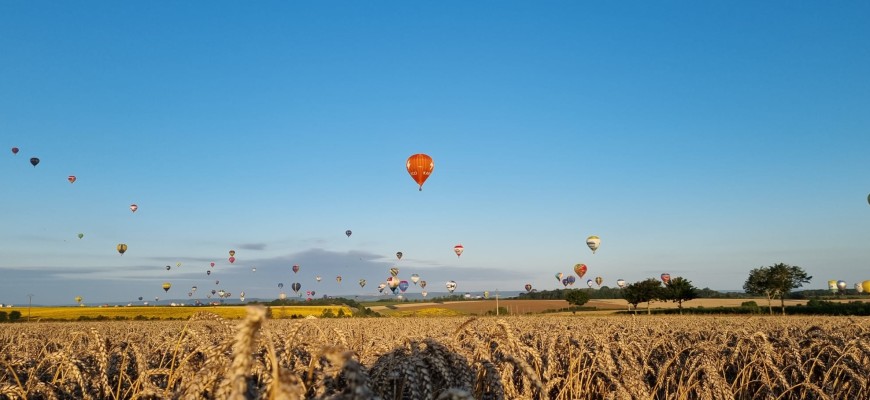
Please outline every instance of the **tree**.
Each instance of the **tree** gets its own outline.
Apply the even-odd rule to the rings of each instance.
[[[768,298],[769,311],[771,315],[773,314],[771,300],[779,295],[781,302],[782,315],[785,315],[784,296],[794,289],[801,287],[804,283],[808,283],[812,278],[801,267],[778,263],[772,266],[755,268],[751,271],[743,287],[746,292],[755,295],[764,295]]]
[[[21,319],[21,315],[20,311],[16,310],[10,312],[8,318],[10,322],[15,322]]]
[[[698,290],[693,286],[691,282],[681,277],[676,277],[669,280],[669,281],[665,286],[662,292],[662,297],[664,300],[676,302],[678,305],[679,313],[682,314],[682,302],[692,300],[698,298]]]
[[[636,314],[638,304],[646,301],[648,314],[650,314],[650,305],[651,301],[662,298],[662,293],[661,282],[657,279],[651,278],[646,280],[630,284],[623,288],[622,294],[624,299],[634,306],[635,314]]]
[[[589,301],[589,296],[584,290],[576,289],[566,290],[564,297],[567,302],[572,305],[577,306],[581,306],[585,304]]]

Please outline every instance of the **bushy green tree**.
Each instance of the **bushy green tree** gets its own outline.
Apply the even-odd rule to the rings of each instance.
[[[682,303],[685,301],[689,301],[698,298],[698,292],[691,282],[681,277],[676,277],[669,280],[662,290],[662,300],[677,302],[679,313],[682,314]]]
[[[587,303],[590,298],[586,291],[578,289],[573,289],[571,290],[566,290],[564,297],[566,301],[570,304],[576,306],[581,306]]]
[[[750,273],[743,287],[747,293],[755,295],[764,295],[768,300],[769,310],[771,315],[773,314],[771,302],[773,298],[779,297],[781,301],[782,314],[785,314],[784,298],[791,290],[801,287],[804,283],[808,283],[812,278],[801,267],[778,263],[772,266],[755,268]]]
[[[650,315],[650,303],[654,300],[662,299],[662,290],[661,283],[658,279],[650,278],[649,279],[642,281],[629,284],[623,289],[622,294],[624,299],[633,306],[636,314],[638,304],[646,302],[647,304],[647,311]]]

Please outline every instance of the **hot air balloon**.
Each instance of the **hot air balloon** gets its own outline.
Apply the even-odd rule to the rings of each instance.
[[[861,293],[863,292],[863,288],[861,284],[862,283],[855,283],[854,286],[854,288],[857,293]]]
[[[135,213],[138,209],[138,205],[136,204],[131,204],[129,207],[131,211]]]
[[[318,276],[315,277],[315,279],[318,283],[321,282],[322,278],[322,277],[318,275]]]
[[[587,238],[586,241],[587,246],[592,250],[593,254],[595,253],[595,252],[598,248],[600,244],[600,239],[598,236],[592,235]]]
[[[231,264],[235,262],[235,257],[231,256],[228,259],[228,260]]]
[[[352,231],[350,230],[346,230],[345,233],[347,237],[350,237],[352,235]]]
[[[662,273],[660,277],[663,282],[663,283],[667,285],[670,281],[670,274],[668,273]]]
[[[456,282],[451,280],[452,281],[447,282],[446,285],[447,290],[451,293],[453,293],[456,288],[457,285]]]
[[[595,278],[595,283],[600,287],[603,281],[603,278],[600,276],[599,276]]]
[[[593,280],[589,279],[588,281],[587,279],[587,286],[590,288],[594,287],[593,286],[593,282],[594,284]]]
[[[252,272],[256,272],[257,268],[256,270],[256,267],[252,267],[251,270],[252,268]]]
[[[172,267],[168,265],[166,266],[165,267],[166,270],[170,270],[171,268]]]
[[[464,250],[464,247],[460,244],[456,244],[458,245],[454,246],[454,251],[458,258],[459,257],[460,257]]]
[[[30,162],[34,167],[38,165],[40,161],[40,159],[35,157],[32,157],[30,160]]]
[[[586,265],[584,264],[576,264],[574,267],[574,272],[577,274],[578,278],[582,278],[584,276],[588,269]]]
[[[117,250],[122,256],[127,250],[127,245],[122,243],[117,245]]]
[[[568,275],[566,279],[567,279],[569,285],[572,287],[576,280],[574,276],[572,275]]]
[[[73,183],[77,180],[76,176],[72,175],[70,175],[68,176],[68,180],[71,184]]]
[[[192,292],[196,292],[197,288],[197,286],[192,286],[191,290]]]
[[[568,286],[568,281],[567,277],[565,278],[563,278],[561,282],[565,288],[566,287]]]
[[[297,273],[300,269],[299,265],[297,264],[295,265],[293,265],[292,268],[291,268],[294,273]]]
[[[282,293],[279,294],[279,299],[282,300],[286,300],[287,296],[286,294],[282,292]]]
[[[395,267],[391,268],[390,267],[390,272],[391,276],[396,277],[398,275],[399,271],[399,269]]]
[[[867,197],[868,203],[869,205],[870,203],[870,194],[868,194],[868,199]]]
[[[406,168],[411,177],[419,186],[419,190],[422,191],[422,187],[424,183],[430,176],[434,169],[434,163],[432,158],[426,154],[419,153],[410,156],[406,163]]]
[[[836,294],[838,290],[837,287],[837,281],[835,280],[829,280],[828,283],[828,287],[831,292],[835,294]]]
[[[213,296],[216,292],[216,290],[212,289],[211,292],[211,293]]]
[[[421,295],[425,298],[428,294],[428,292],[424,290],[424,291],[421,292]]]
[[[624,279],[618,279],[617,282],[617,286],[621,288],[623,288],[624,287],[626,283]]]
[[[142,301],[143,297],[141,296],[139,296],[138,299],[140,301]]]
[[[215,282],[215,285],[219,285],[220,283],[219,279],[218,281],[217,279]]]
[[[167,282],[164,282],[162,285],[163,290],[166,292],[171,288],[171,283]]]
[[[422,280],[421,279],[420,284],[421,289],[425,289],[425,288],[427,284],[428,283],[424,280]]]
[[[284,284],[282,283],[278,283],[278,285],[279,289],[284,287]]]
[[[210,267],[214,267],[215,265],[214,261],[213,263],[212,261],[210,264]]]
[[[841,291],[845,290],[847,286],[847,284],[845,281],[841,280],[840,279],[837,283],[837,288]]]
[[[296,293],[298,293],[301,288],[301,284],[297,282],[291,284],[291,289]]]
[[[244,302],[245,296],[245,292],[243,291],[241,292],[240,293],[240,301]]]
[[[193,293],[192,292],[188,292],[188,296],[191,297],[192,297]]]
[[[236,251],[234,250],[230,250],[229,253],[229,254],[232,258],[236,253]]]
[[[382,293],[383,293],[383,290],[387,287],[386,283],[380,283],[378,286],[378,291]]]
[[[159,297],[155,297],[154,299],[156,303],[157,302],[159,301]]]
[[[82,239],[84,236],[84,234],[82,233],[78,233],[77,235],[79,239]]]
[[[11,150],[13,154],[17,155],[19,151],[19,148],[15,147],[11,147],[13,148]]]
[[[527,292],[530,292],[532,289],[532,285],[530,283],[526,283],[524,287]]]
[[[207,270],[207,275],[210,275],[211,274],[211,270]]]
[[[366,284],[366,280],[364,279],[360,279],[359,282],[360,287],[363,288],[364,288]]]
[[[397,259],[401,260],[402,256],[403,258],[403,254],[400,250],[400,252],[397,252],[396,255]]]
[[[336,275],[336,281],[339,283],[341,283],[342,279],[342,276],[338,275],[337,277]]]
[[[420,279],[419,275],[415,273],[411,275],[411,281],[416,285],[417,285]]]
[[[409,285],[408,281],[404,280],[403,280],[401,281],[400,281],[398,286],[400,291],[403,293],[406,291]]]
[[[73,299],[79,304],[82,302],[82,298],[81,296],[77,296]]]
[[[180,267],[182,264],[181,262],[177,262],[176,265],[176,267]]]
[[[564,275],[562,275],[564,274],[560,272],[555,274],[555,279],[556,277],[557,281],[561,281]]]

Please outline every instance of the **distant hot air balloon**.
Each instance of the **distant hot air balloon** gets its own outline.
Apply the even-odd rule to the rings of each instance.
[[[72,175],[70,175],[68,176],[68,180],[71,184],[73,183],[77,180],[76,176]]]
[[[599,276],[595,278],[595,283],[600,287],[603,281],[603,277]]]
[[[577,274],[578,278],[582,278],[584,276],[588,269],[586,265],[584,264],[575,264],[574,268],[574,272]]]
[[[253,267],[251,268],[252,272],[256,272],[257,268],[256,270],[256,267]]]
[[[281,300],[285,300],[287,297],[287,295],[283,292],[279,294],[279,299]]]
[[[342,277],[343,276],[340,275],[336,276],[336,281],[339,283],[341,283],[342,279]]]
[[[453,293],[456,288],[457,285],[456,282],[451,280],[452,281],[447,282],[446,285],[447,290],[451,293]]]
[[[425,288],[427,284],[428,283],[424,280],[422,280],[421,279],[420,284],[421,289],[425,289]]]
[[[396,277],[398,275],[399,271],[399,269],[395,267],[391,268],[390,267],[390,272],[391,276]]]
[[[129,207],[131,211],[135,213],[138,209],[138,205],[136,204],[131,204]]]
[[[400,261],[403,256],[403,253],[401,251],[396,253],[396,256]]]
[[[40,159],[35,157],[32,157],[30,160],[30,162],[34,167],[38,165],[40,161]]]
[[[568,275],[570,276],[567,276],[568,285],[573,286],[576,280],[574,276],[572,275]]]
[[[556,280],[561,282],[561,279],[562,281],[564,275],[563,274],[562,272],[558,272],[560,273],[556,273],[555,276]]]
[[[191,290],[192,292],[196,292],[197,288],[197,286],[192,286]]]
[[[282,283],[278,283],[278,285],[279,289],[284,287],[284,284]]]
[[[365,287],[366,283],[366,280],[364,279],[360,279],[359,282],[359,284],[361,288]]]
[[[19,151],[19,148],[17,147],[11,147],[13,148],[11,150],[13,154],[17,155]]]
[[[385,288],[387,287],[386,283],[380,283],[378,286],[378,291],[382,293]]]
[[[662,273],[660,277],[664,284],[668,284],[670,281],[670,274],[668,273]]]
[[[176,267],[181,267],[182,263],[181,262],[177,262],[176,265]]]
[[[166,292],[171,288],[171,283],[167,282],[164,282],[162,285],[163,290]]]
[[[210,275],[211,274],[211,270],[207,270],[207,275]]]
[[[217,279],[215,282],[215,285],[219,285],[220,283],[219,279],[218,281]]]
[[[419,190],[422,191],[422,187],[424,183],[430,176],[434,169],[434,163],[432,158],[425,154],[420,153],[412,155],[407,159],[406,168],[411,177],[419,186]]]
[[[838,292],[837,283],[837,281],[835,280],[829,280],[828,283],[828,287],[831,292],[835,294]]]
[[[84,234],[82,233],[78,233],[77,235],[79,239],[82,239],[84,236]]]
[[[127,250],[127,245],[122,243],[117,245],[117,250],[122,256]]]
[[[211,292],[211,293],[213,296],[216,292],[216,290],[212,289]]]
[[[315,279],[318,283],[321,282],[322,278],[322,277],[318,275],[318,276],[315,277]]]
[[[143,297],[141,296],[139,296],[138,299],[140,301],[142,301]]]
[[[403,293],[406,291],[409,285],[408,281],[404,280],[403,280],[401,281],[400,281],[398,286],[400,291]]]
[[[236,258],[235,260],[235,257],[232,256],[228,258],[228,260],[231,264],[235,262]]]
[[[847,285],[846,281],[840,280],[837,283],[837,288],[841,291],[846,289]]]
[[[524,289],[528,292],[530,292],[532,289],[532,285],[529,283],[528,283],[524,285]]]
[[[213,263],[212,261],[210,264],[210,267],[214,267],[215,265],[214,261]]]
[[[568,286],[568,281],[567,277],[565,278],[563,278],[561,282],[565,288],[566,287]]]
[[[82,298],[81,296],[77,296],[73,299],[79,304],[82,302]]]
[[[458,258],[459,257],[460,257],[464,250],[464,247],[460,244],[456,244],[458,245],[454,246],[454,251]]]
[[[421,295],[425,298],[428,294],[428,292],[424,290],[424,291],[421,292]]]
[[[291,289],[296,293],[298,293],[301,288],[301,284],[297,282],[291,284]]]
[[[387,278],[386,282],[389,288],[395,292],[395,289],[398,288],[399,283],[399,279],[395,277],[391,276]]]
[[[229,253],[229,254],[232,258],[236,253],[236,251],[234,250],[230,250]]]
[[[617,282],[617,286],[621,288],[623,288],[625,286],[626,282],[624,279],[618,279]]]
[[[861,293],[864,291],[862,286],[861,283],[855,283],[854,286],[854,288],[857,293]]]
[[[600,239],[598,236],[592,235],[587,238],[586,241],[587,246],[592,250],[593,254],[595,253],[595,252],[598,248],[600,244]]]
[[[352,235],[352,231],[350,230],[346,230],[345,233],[347,237],[350,237]]]
[[[295,265],[293,265],[292,268],[291,268],[294,273],[297,273],[300,269],[299,265],[297,264]]]
[[[192,292],[188,292],[188,296],[191,297],[192,297],[193,293]]]
[[[172,267],[168,265],[166,266],[165,267],[166,270],[170,270],[171,268]]]
[[[593,280],[589,279],[588,281],[587,279],[587,286],[590,288],[594,287],[593,286],[593,282],[594,284]]]
[[[415,273],[411,275],[411,281],[416,285],[417,285],[420,279],[419,275]]]

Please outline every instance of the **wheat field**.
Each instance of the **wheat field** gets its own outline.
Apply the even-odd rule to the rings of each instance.
[[[525,316],[474,318],[462,317],[287,320],[267,320],[264,308],[248,307],[246,318],[232,322],[210,313],[195,314],[189,321],[136,321],[0,324],[0,399],[544,399],[870,399],[870,319],[829,317]]]

